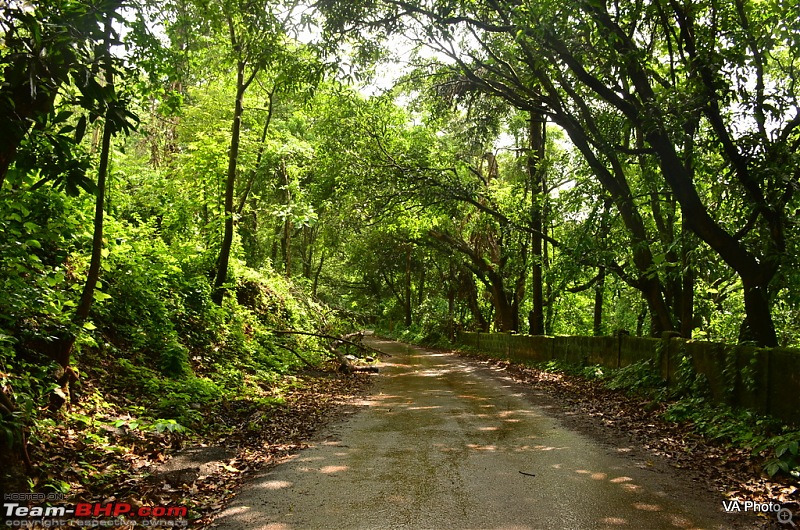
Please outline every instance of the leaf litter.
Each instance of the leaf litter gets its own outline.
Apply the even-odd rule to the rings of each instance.
[[[99,408],[89,400],[74,403],[71,411],[63,417],[47,422],[31,436],[31,456],[34,462],[40,462],[30,480],[34,490],[64,493],[65,502],[126,502],[135,507],[161,505],[183,505],[188,506],[190,525],[200,529],[208,525],[234,495],[238,487],[254,472],[306,447],[319,429],[342,414],[356,398],[365,394],[370,385],[370,376],[365,374],[344,375],[316,370],[295,376],[289,389],[283,391],[281,401],[266,405],[244,399],[216,404],[214,410],[203,411],[205,421],[214,423],[202,432],[189,434],[167,430],[160,432],[130,428],[135,419],[126,412],[127,399],[121,396],[117,404],[105,403]],[[162,471],[170,461],[194,449],[222,449],[223,460],[209,462],[197,461],[170,471]]]

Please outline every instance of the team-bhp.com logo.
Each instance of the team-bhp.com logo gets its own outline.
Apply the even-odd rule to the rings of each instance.
[[[180,527],[187,525],[188,508],[184,506],[134,506],[128,503],[119,502],[111,503],[80,503],[50,506],[24,505],[18,502],[4,502],[4,518],[8,527],[27,527],[40,526],[44,527],[75,526],[82,527],[137,526]]]

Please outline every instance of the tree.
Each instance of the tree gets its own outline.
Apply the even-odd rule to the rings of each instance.
[[[243,117],[245,112],[245,95],[254,82],[266,88],[267,107],[272,108],[276,95],[306,84],[313,85],[322,73],[322,66],[307,49],[293,41],[289,34],[294,15],[292,6],[270,1],[253,2],[243,4],[233,1],[222,0],[215,2],[186,6],[196,12],[198,21],[208,21],[217,38],[225,44],[225,57],[234,67],[235,83],[224,191],[224,230],[217,262],[213,276],[214,300],[219,305],[224,296],[234,235],[234,227],[249,194],[246,187],[237,206],[237,178],[240,168],[240,155]],[[271,119],[271,112],[267,112],[261,138],[265,138]],[[252,180],[259,171],[257,167],[252,169],[247,187],[252,187]]]
[[[664,296],[665,286],[652,274],[659,268],[628,180],[627,166],[641,156],[654,163],[655,174],[675,198],[687,228],[714,251],[742,278],[746,311],[741,337],[765,345],[777,344],[769,303],[776,290],[769,285],[786,259],[786,225],[798,177],[796,156],[799,118],[791,113],[796,101],[792,80],[797,78],[796,41],[790,38],[792,17],[783,5],[760,11],[736,1],[723,6],[695,1],[691,9],[664,2],[648,4],[544,3],[520,6],[502,2],[451,4],[444,10],[425,3],[386,1],[361,14],[363,19],[379,25],[388,20],[419,19],[423,37],[443,52],[483,91],[504,98],[518,107],[542,111],[567,132],[612,197],[632,237],[634,260],[640,273],[633,281],[647,299],[657,329],[672,330],[676,326]],[[742,190],[743,213],[732,219],[716,219],[704,197],[704,186],[718,173],[730,175],[730,184]],[[698,173],[702,159],[710,161],[716,172]],[[738,119],[742,109],[752,109],[753,120],[748,123]],[[696,144],[701,141],[711,154],[703,157]]]
[[[119,74],[122,61],[115,59],[113,65],[103,64],[104,58],[96,46],[112,47],[121,43],[115,31],[109,34],[105,26],[110,17],[123,26],[128,24],[118,13],[125,3],[115,0],[100,0],[91,2],[9,2],[0,7],[4,44],[0,61],[3,68],[4,82],[0,90],[0,116],[6,124],[0,132],[0,188],[10,177],[11,185],[18,187],[37,173],[39,180],[36,187],[51,181],[75,196],[81,189],[94,192],[94,184],[86,175],[90,163],[79,146],[89,125],[106,116],[106,108],[112,108],[111,118],[118,130],[129,129],[133,116],[124,106],[115,103],[116,95],[113,87],[105,86],[101,72],[110,68]],[[75,120],[76,106],[83,114]]]

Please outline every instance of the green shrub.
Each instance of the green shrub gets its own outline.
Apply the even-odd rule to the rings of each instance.
[[[189,364],[188,349],[176,341],[170,341],[164,348],[161,353],[159,361],[159,368],[163,374],[174,378],[178,378],[188,376],[192,371]]]
[[[763,469],[770,477],[782,472],[791,475],[795,478],[800,478],[800,431],[793,431],[783,434],[767,438],[753,448],[753,455],[764,455],[767,459],[764,464]]]
[[[664,388],[666,384],[660,374],[655,368],[652,360],[643,360],[615,370],[611,371],[606,383],[607,388],[614,390],[623,390],[644,393],[652,392],[655,390]]]

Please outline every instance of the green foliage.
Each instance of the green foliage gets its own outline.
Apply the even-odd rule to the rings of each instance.
[[[87,218],[80,209],[81,202],[68,199],[46,187],[30,193],[0,192],[0,253],[3,257],[4,266],[0,272],[0,329],[11,330],[18,336],[22,333],[36,333],[44,329],[52,333],[69,326],[69,312],[76,304],[75,265],[71,253],[81,248],[89,239],[84,226]]]
[[[759,416],[751,411],[739,409],[716,403],[711,403],[704,397],[688,396],[670,404],[664,414],[665,419],[676,422],[689,422],[695,431],[710,439],[750,449],[753,456],[764,458],[763,469],[770,477],[780,473],[800,477],[800,453],[798,449],[800,442],[800,432],[785,426],[781,427],[774,419]],[[773,434],[777,431],[783,434]]]
[[[663,416],[666,420],[676,422],[691,422],[694,430],[712,440],[727,442],[739,445],[748,443],[752,440],[755,417],[751,411],[737,410],[718,404],[712,404],[703,396],[686,396],[669,405]]]
[[[798,129],[794,113],[798,65],[796,15],[780,2],[734,11],[730,4],[705,6],[718,25],[685,29],[701,20],[676,15],[671,4],[656,18],[649,3],[615,3],[603,11],[581,2],[527,4],[456,2],[416,12],[428,34],[418,36],[454,61],[438,61],[420,53],[418,68],[387,94],[370,97],[325,76],[319,48],[292,39],[308,16],[296,21],[281,2],[195,1],[127,6],[124,17],[115,1],[0,2],[4,82],[0,92],[0,313],[0,381],[17,408],[0,418],[0,440],[17,445],[25,425],[40,442],[56,427],[42,411],[51,395],[69,396],[52,382],[61,372],[49,359],[61,339],[75,337],[74,366],[88,385],[74,395],[88,410],[67,417],[95,448],[106,443],[89,413],[119,407],[129,430],[165,433],[212,428],[214,411],[240,399],[271,407],[286,377],[303,364],[288,347],[315,365],[327,359],[323,340],[274,332],[285,329],[345,333],[353,320],[372,323],[402,340],[444,347],[455,329],[526,330],[529,311],[543,310],[546,334],[591,334],[601,308],[599,331],[626,329],[638,336],[680,326],[704,339],[749,340],[744,314],[761,318],[758,341],[795,344],[800,336],[800,288],[796,186]],[[737,414],[698,410],[709,387],[684,353],[670,390],[650,362],[613,370],[551,363],[545,368],[602,380],[610,387],[677,401],[667,415],[694,423],[710,437],[744,441]],[[93,175],[100,126],[117,133],[110,168],[101,276],[89,319],[73,319],[89,266],[93,204],[81,191],[96,192]],[[373,23],[354,46],[370,63],[382,55],[376,33],[414,29],[386,2],[354,2],[322,1],[327,29]],[[764,451],[773,455],[768,472],[796,467],[797,446],[776,437]],[[723,374],[728,392],[737,379],[753,390],[756,372],[729,357]],[[545,105],[541,160],[534,160],[531,100]],[[489,40],[466,39],[471,20],[498,28]],[[225,301],[215,304],[214,278],[224,278]],[[693,290],[691,323],[681,309],[689,289]],[[620,47],[622,34],[642,36]],[[631,98],[619,98],[619,87],[630,87]],[[747,274],[758,289],[743,290]],[[709,101],[703,114],[692,104]],[[762,301],[744,296],[768,292]],[[678,37],[695,36],[692,47]]]
[[[670,389],[671,396],[679,398],[685,396],[689,396],[695,398],[710,400],[711,394],[707,378],[702,374],[696,372],[693,365],[691,356],[684,353],[680,358],[679,365],[674,375],[674,382]]]
[[[118,27],[127,25],[127,19],[115,11],[120,7],[115,3],[104,1],[82,3],[56,1],[52,2],[10,3],[0,7],[4,46],[0,60],[4,73],[4,82],[0,91],[0,117],[7,124],[2,133],[2,163],[0,167],[0,184],[6,180],[6,175],[16,187],[25,182],[33,175],[42,182],[48,181],[75,197],[81,189],[94,193],[97,185],[86,175],[93,161],[82,144],[87,130],[102,119],[111,134],[131,133],[139,119],[130,109],[130,96],[119,90],[114,83],[107,83],[109,76],[133,77],[136,70],[123,68],[121,59],[108,53],[116,36],[112,30],[112,21]]]
[[[548,361],[539,363],[533,363],[534,367],[540,370],[553,373],[581,376],[587,379],[596,379],[601,380],[605,378],[607,374],[607,370],[597,365],[592,365],[582,366],[559,359],[552,359]]]
[[[378,328],[377,332],[381,335],[405,342],[436,348],[447,348],[453,345],[449,339],[444,335],[440,326],[420,326],[414,325],[409,328],[405,328],[399,325],[390,330],[387,328]]]
[[[624,367],[615,370],[611,370],[607,376],[606,385],[609,389],[632,391],[638,393],[652,393],[657,390],[664,388],[665,382],[658,371],[655,368],[652,360],[645,360],[636,362]]]
[[[791,475],[795,478],[800,478],[800,431],[787,432],[787,433],[767,438],[753,448],[753,455],[765,455],[767,459],[764,464],[764,471],[770,476],[782,473]]]

